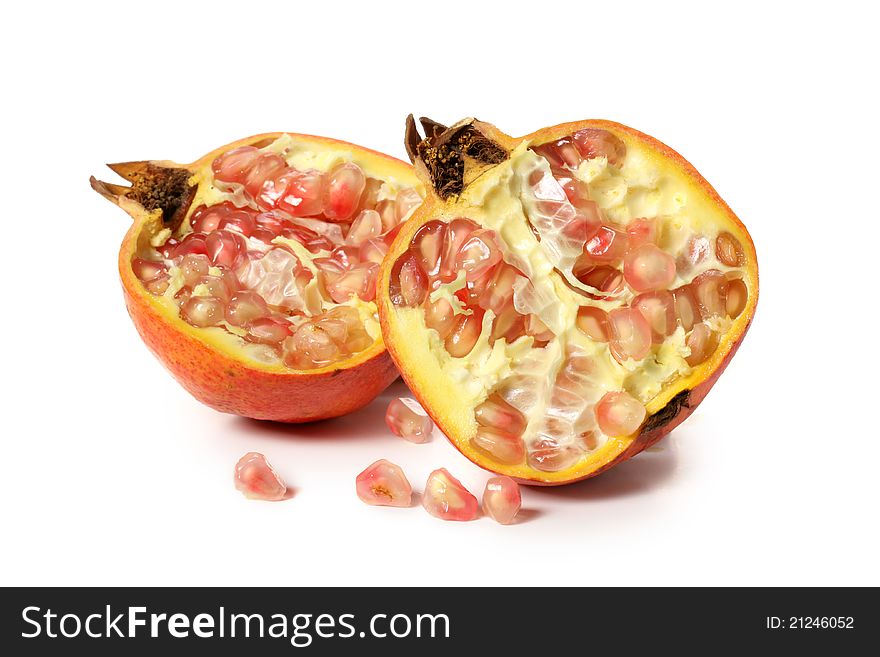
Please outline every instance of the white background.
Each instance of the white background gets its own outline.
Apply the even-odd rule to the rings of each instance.
[[[197,3],[10,4],[3,19],[2,246],[2,473],[0,477],[0,583],[153,585],[518,584],[879,584],[878,551],[878,233],[877,22],[863,3],[738,3],[725,11],[704,3],[497,3],[276,3]],[[465,460],[439,435],[427,446],[409,445],[390,435],[381,419],[389,399],[404,392],[402,383],[353,416],[313,425],[273,425],[217,414],[185,394],[143,346],[124,311],[115,258],[129,218],[88,188],[89,174],[113,177],[102,163],[153,158],[187,162],[224,143],[262,131],[286,130],[338,137],[403,157],[403,119],[410,111],[448,123],[472,114],[516,135],[567,120],[607,117],[634,126],[671,145],[694,163],[746,223],[759,250],[762,289],[757,315],[741,351],[694,417],[655,449],[594,480],[553,490],[524,490],[525,522],[504,528],[487,519],[465,524],[440,522],[419,509],[365,507],[354,495],[354,475],[379,457],[400,463],[418,490],[431,470],[444,465],[479,495],[488,475]],[[232,487],[232,465],[246,450],[264,451],[296,492],[282,504],[247,501]]]

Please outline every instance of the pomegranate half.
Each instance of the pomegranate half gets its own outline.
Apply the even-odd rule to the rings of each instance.
[[[302,422],[343,415],[367,404],[398,376],[383,346],[374,297],[378,267],[402,222],[420,203],[425,191],[408,164],[377,152],[332,139],[290,133],[268,133],[231,143],[186,166],[166,161],[134,162],[109,166],[130,182],[130,187],[90,179],[93,188],[129,213],[134,220],[122,243],[118,262],[127,308],[144,342],[183,386],[199,400],[220,411],[254,418],[290,422]]]
[[[748,231],[710,185],[676,152],[647,135],[614,122],[589,120],[553,126],[519,139],[507,136],[491,125],[468,118],[450,128],[422,118],[423,138],[409,116],[406,141],[408,153],[431,192],[395,239],[380,271],[378,305],[386,345],[412,391],[454,445],[477,465],[529,484],[563,484],[596,475],[653,444],[691,414],[732,358],[753,317],[758,295],[757,259]]]

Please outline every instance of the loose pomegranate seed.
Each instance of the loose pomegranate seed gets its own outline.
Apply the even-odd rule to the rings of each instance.
[[[512,465],[522,463],[525,458],[525,450],[520,436],[494,427],[480,425],[471,441],[473,446],[487,455],[498,463]]]
[[[517,436],[521,435],[525,430],[527,422],[525,416],[501,397],[499,393],[493,393],[475,409],[475,418],[480,425],[495,428]]]
[[[597,422],[602,432],[611,437],[631,435],[640,427],[646,416],[646,411],[641,402],[624,391],[607,392],[595,406],[595,413]]]
[[[624,259],[624,274],[626,281],[634,291],[641,292],[665,288],[669,286],[675,278],[676,272],[675,261],[672,256],[652,244],[648,243],[628,252]]]
[[[609,163],[619,167],[624,161],[626,153],[626,147],[622,140],[605,130],[592,128],[585,128],[571,135],[571,140],[583,158],[588,160],[602,156],[606,157]]]
[[[696,322],[700,321],[700,311],[695,294],[691,285],[686,285],[673,291],[673,296],[675,304],[675,312],[678,323],[683,327],[685,331],[690,331]]]
[[[518,484],[510,478],[505,476],[489,478],[482,499],[482,510],[490,517],[500,524],[511,524],[521,507],[521,496]]]
[[[250,146],[244,146],[229,151],[215,159],[212,165],[212,169],[216,178],[223,181],[243,184],[245,180],[247,172],[252,168],[261,153],[257,148]]]
[[[372,464],[356,477],[356,489],[358,497],[367,504],[382,506],[405,507],[411,506],[412,488],[401,468],[387,460],[381,459]]]
[[[423,507],[432,515],[443,520],[458,521],[469,521],[475,519],[479,512],[479,505],[477,499],[455,478],[445,469],[445,468],[441,468],[432,472],[427,480],[422,500]]]
[[[715,351],[719,343],[719,336],[704,323],[699,323],[694,326],[686,341],[686,345],[691,351],[690,355],[686,358],[686,362],[693,367],[705,362]]]
[[[362,263],[356,265],[342,274],[326,288],[332,300],[337,303],[343,303],[356,296],[365,301],[370,301],[374,299],[378,267],[375,263]]]
[[[352,216],[357,208],[367,180],[362,170],[354,163],[348,162],[337,166],[328,174],[324,194],[324,214],[329,221],[346,221]]]
[[[413,238],[411,249],[425,273],[431,277],[439,275],[442,251],[447,228],[446,224],[437,220],[433,220],[420,227]]]
[[[424,443],[430,440],[434,424],[417,402],[411,398],[404,397],[392,400],[387,409],[385,419],[387,425],[394,434],[414,443]]]
[[[706,319],[715,316],[724,316],[726,312],[725,287],[727,280],[724,274],[716,270],[708,270],[693,280],[691,285],[695,295],[702,317]]]
[[[225,318],[228,323],[234,326],[241,327],[245,327],[257,319],[267,316],[270,312],[264,299],[258,294],[251,290],[243,290],[238,292],[231,298],[226,307],[225,312]]]
[[[724,264],[733,267],[743,266],[744,262],[744,254],[743,249],[740,243],[734,236],[727,232],[721,232],[716,239],[715,249],[718,260]]]
[[[576,322],[576,326],[589,337],[593,340],[600,342],[608,342],[611,333],[611,329],[608,317],[608,313],[600,308],[591,306],[584,306],[578,309]]]
[[[628,244],[628,234],[610,226],[602,225],[590,240],[585,243],[584,254],[576,265],[584,267],[597,264],[608,264],[620,261],[627,252]]]
[[[532,468],[546,472],[557,472],[571,467],[582,457],[582,452],[575,448],[558,445],[554,440],[545,439],[538,442],[528,453],[528,463]]]
[[[739,278],[728,281],[725,288],[726,306],[726,314],[733,319],[739,316],[745,308],[748,298],[748,292],[745,283]]]
[[[648,322],[651,328],[653,343],[662,343],[666,336],[670,335],[675,331],[676,325],[675,305],[673,296],[667,289],[654,292],[644,293],[635,298],[632,303],[632,307],[639,310]]]
[[[230,269],[234,269],[240,256],[247,250],[246,244],[241,235],[229,231],[217,230],[208,234],[205,241],[207,250],[207,254],[213,264],[217,266],[222,266]]]
[[[384,239],[380,238],[367,239],[360,247],[359,254],[360,261],[365,262],[372,262],[377,264],[381,264],[385,257],[388,251],[388,246]]]
[[[479,315],[476,313],[469,315],[462,314],[457,316],[452,328],[444,342],[445,348],[450,355],[456,358],[460,358],[466,356],[474,347],[480,335],[482,323],[482,314]]]
[[[365,210],[360,212],[353,221],[346,236],[346,243],[352,245],[358,246],[369,239],[379,237],[382,232],[382,224],[380,215],[374,210]]]
[[[609,311],[609,320],[611,328],[611,334],[610,347],[612,354],[620,363],[629,359],[640,360],[646,357],[650,351],[652,341],[651,328],[644,316],[637,309],[627,308],[622,308]]]
[[[629,239],[629,248],[633,249],[645,244],[650,243],[657,244],[659,233],[659,224],[657,219],[640,218],[632,221],[626,228]]]
[[[137,278],[143,282],[148,282],[167,274],[167,266],[161,262],[151,261],[139,258],[134,258],[132,262],[132,268]]]
[[[287,495],[287,488],[284,482],[267,461],[264,455],[257,452],[249,452],[238,461],[235,468],[234,481],[236,489],[243,493],[247,498],[260,500],[275,501],[283,500]]]
[[[181,308],[180,313],[183,319],[194,326],[203,328],[218,325],[224,318],[224,308],[222,299],[214,297],[199,297],[193,296],[188,299]]]
[[[440,298],[435,301],[428,303],[425,308],[425,322],[427,327],[435,330],[439,335],[441,340],[445,340],[455,323],[455,318],[454,311],[450,303],[446,299]]]
[[[472,232],[477,229],[477,225],[472,221],[462,218],[458,218],[449,222],[444,238],[444,244],[441,258],[439,275],[441,281],[448,282],[455,279],[458,271],[456,263],[456,257],[460,249]]]
[[[285,161],[278,155],[274,153],[263,152],[256,159],[246,173],[244,183],[245,191],[260,205],[266,209],[272,209],[276,200],[274,180],[277,176],[287,169]],[[267,197],[263,199],[264,187],[268,181]]]

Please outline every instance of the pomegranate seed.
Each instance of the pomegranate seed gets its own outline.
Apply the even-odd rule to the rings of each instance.
[[[292,331],[290,323],[281,319],[275,319],[268,317],[260,317],[249,321],[247,328],[247,338],[251,341],[263,344],[278,345],[291,336]]]
[[[475,418],[480,425],[491,427],[519,436],[525,431],[527,422],[525,417],[522,413],[507,402],[497,393],[493,393],[475,409]]]
[[[349,219],[357,208],[366,183],[366,179],[362,170],[355,163],[347,162],[336,167],[328,174],[324,194],[324,214],[330,221],[345,221]]]
[[[611,330],[607,312],[598,307],[588,306],[584,306],[578,309],[576,322],[576,326],[589,337],[593,340],[600,342],[608,342]]]
[[[341,274],[337,279],[327,286],[328,293],[333,301],[337,303],[343,303],[356,296],[365,301],[372,301],[375,297],[375,291],[378,272],[378,265],[371,263],[362,263],[356,265],[349,270]]]
[[[675,305],[672,294],[667,289],[654,292],[644,293],[635,298],[632,303],[632,307],[639,310],[648,322],[651,328],[653,343],[662,343],[666,336],[670,335],[675,331],[676,325]]]
[[[224,304],[228,302],[231,296],[231,291],[222,277],[218,276],[212,276],[208,275],[202,277],[196,282],[196,286],[204,286],[207,292],[198,292],[204,296],[216,297],[221,300]]]
[[[424,508],[432,515],[443,520],[458,521],[469,521],[474,519],[478,516],[479,506],[477,499],[455,478],[444,468],[440,468],[431,473],[426,483],[422,501]]]
[[[292,337],[286,338],[283,342],[285,362],[293,367],[301,369],[311,369],[315,367],[320,367],[339,359],[345,355],[341,350],[339,346],[325,330],[310,321],[299,327]]]
[[[206,243],[206,235],[202,233],[189,233],[182,241],[175,245],[169,253],[172,259],[184,256],[189,253],[207,255],[208,251]]]
[[[389,199],[385,199],[376,204],[374,209],[379,213],[382,220],[383,231],[389,231],[399,224],[397,220],[397,211],[395,202]]]
[[[194,296],[187,299],[181,308],[180,313],[183,319],[194,326],[203,328],[218,325],[224,318],[224,309],[222,300],[215,297],[200,297]]]
[[[207,254],[211,261],[216,266],[222,266],[230,269],[234,269],[240,257],[246,250],[246,244],[241,235],[228,231],[218,230],[209,234],[206,239]]]
[[[690,237],[684,250],[676,262],[678,270],[685,273],[690,271],[697,265],[704,261],[708,255],[710,250],[710,244],[708,239],[700,235]]]
[[[624,289],[624,276],[619,270],[612,266],[608,265],[601,265],[584,270],[576,271],[575,277],[583,283],[597,290],[601,294],[590,294],[591,297],[604,300],[612,299],[619,295]]]
[[[461,314],[457,316],[452,328],[450,332],[445,339],[444,344],[447,351],[450,355],[456,358],[460,358],[466,356],[474,347],[480,335],[482,323],[482,316],[475,313],[470,315]]]
[[[443,222],[435,220],[427,223],[420,227],[413,238],[411,249],[422,268],[428,276],[433,277],[439,274],[441,259],[441,254],[444,244],[447,226]]]
[[[274,153],[262,152],[247,172],[244,182],[245,192],[260,205],[266,209],[273,209],[275,198],[271,198],[268,203],[263,197],[264,187],[268,181],[268,193],[270,198],[274,191],[274,178],[287,169],[285,161],[278,155]]]
[[[147,260],[139,258],[134,258],[132,262],[132,268],[137,278],[143,282],[147,282],[155,279],[167,274],[167,268],[165,264],[161,262]]]
[[[632,221],[626,228],[629,239],[629,248],[632,249],[648,243],[657,244],[659,233],[659,222],[655,219],[640,218]]]
[[[495,340],[504,339],[508,343],[512,343],[517,339],[525,335],[525,317],[517,312],[512,304],[503,309],[494,320],[492,330],[490,337],[490,341],[493,345]]]
[[[622,140],[605,130],[592,128],[585,128],[571,135],[571,141],[584,159],[592,159],[602,156],[606,157],[609,163],[616,166],[620,166],[625,158],[626,152],[626,147]]]
[[[479,298],[479,304],[483,309],[491,310],[499,315],[505,307],[510,303],[513,297],[513,286],[519,275],[516,269],[505,264],[501,263],[496,269],[493,275],[489,280]]]
[[[641,402],[624,391],[607,392],[595,406],[595,413],[597,422],[602,432],[611,437],[630,435],[637,431],[646,417],[646,411]]]
[[[399,306],[413,306],[423,302],[427,293],[427,278],[420,266],[416,254],[408,253],[397,260],[392,270],[390,278],[390,297],[393,304]]]
[[[145,287],[151,294],[159,296],[163,295],[169,286],[170,278],[167,274],[161,274],[154,279],[144,282]]]
[[[385,419],[387,425],[394,434],[414,443],[424,443],[430,440],[434,424],[415,399],[405,397],[392,400],[387,409]]]
[[[599,227],[596,233],[585,245],[585,255],[579,259],[579,263],[583,262],[587,266],[594,264],[608,264],[616,262],[622,259],[626,253],[628,246],[628,234],[610,226],[604,225]]]
[[[338,247],[332,251],[330,257],[339,262],[342,267],[346,270],[350,269],[359,262],[359,249],[350,245],[348,246],[342,246]]]
[[[227,182],[244,183],[247,173],[253,166],[261,153],[258,149],[252,146],[243,146],[229,151],[216,158],[212,164],[212,169],[216,178]]]
[[[525,458],[525,449],[519,436],[494,427],[480,425],[471,441],[473,446],[497,462],[503,464],[513,465],[522,463]]]
[[[182,259],[179,265],[186,285],[190,286],[194,286],[198,280],[207,275],[211,264],[207,256],[202,254],[187,254]]]
[[[377,264],[381,264],[388,250],[388,246],[383,238],[373,238],[365,241],[360,247],[358,256],[360,261],[365,262],[372,262]]]
[[[399,224],[409,217],[410,213],[422,203],[422,198],[415,189],[407,188],[400,191],[395,199],[396,221]]]
[[[400,467],[386,460],[382,459],[373,463],[356,477],[356,489],[358,497],[367,504],[381,506],[406,507],[411,506],[412,488],[404,473]]]
[[[683,327],[685,331],[690,331],[696,322],[700,321],[700,313],[699,308],[695,294],[691,285],[686,285],[673,291],[673,295],[675,306],[675,313],[679,324]]]
[[[693,367],[705,362],[716,350],[719,343],[719,336],[704,323],[699,323],[694,326],[686,341],[686,345],[691,351],[690,355],[686,358],[686,362]]]
[[[277,196],[275,207],[296,217],[307,217],[320,215],[324,208],[323,194],[324,178],[323,174],[319,171],[312,169],[301,171],[293,169],[287,169],[276,177],[274,184]]]
[[[676,272],[675,260],[667,253],[652,244],[648,243],[628,252],[624,259],[624,275],[631,288],[638,292],[642,292],[665,288],[669,286],[675,278]]]
[[[511,524],[521,507],[521,496],[518,484],[510,478],[505,476],[489,478],[482,499],[482,510],[490,517],[500,524]]]
[[[433,302],[429,302],[425,308],[425,322],[427,327],[436,331],[439,335],[441,340],[445,340],[455,323],[455,318],[454,311],[450,303],[446,299],[440,298]]]
[[[532,468],[546,472],[557,472],[572,467],[580,458],[583,452],[573,447],[564,447],[557,444],[554,440],[545,439],[538,442],[528,454],[528,463]]]
[[[728,282],[725,289],[726,305],[726,314],[733,319],[739,316],[745,308],[748,298],[748,293],[745,283],[740,279],[733,279]]]
[[[611,328],[610,348],[613,356],[621,363],[629,359],[640,360],[646,357],[650,351],[652,341],[651,328],[644,316],[637,309],[621,308],[609,311],[609,321]]]
[[[382,232],[381,216],[374,210],[364,210],[355,218],[350,227],[346,237],[346,244],[358,246],[369,239],[379,237]]]
[[[691,284],[703,318],[707,319],[714,316],[722,316],[726,314],[725,286],[727,279],[722,273],[716,270],[708,270],[696,278]]]
[[[236,231],[246,237],[250,237],[256,229],[256,222],[253,214],[245,211],[238,210],[238,211],[231,212],[221,219],[217,227],[219,230],[231,230]]]
[[[494,231],[479,229],[472,232],[463,243],[458,252],[454,261],[456,269],[465,269],[468,280],[475,280],[501,261],[501,252],[497,244]]]
[[[743,249],[740,243],[734,236],[727,232],[721,232],[716,239],[715,251],[717,259],[724,264],[728,266],[735,267],[741,266],[744,262],[744,254]]]
[[[192,214],[190,218],[190,224],[194,231],[207,233],[215,230],[218,226],[222,219],[224,219],[235,206],[228,202],[225,202],[221,204],[209,207],[203,205],[196,209]]]
[[[264,455],[257,452],[249,452],[238,461],[235,467],[234,481],[236,489],[243,493],[246,498],[271,501],[277,501],[285,499],[287,492],[287,488],[284,482],[267,461]]]
[[[257,293],[251,290],[243,290],[238,292],[231,298],[226,307],[225,312],[226,321],[233,326],[244,327],[259,318],[264,317],[270,312],[264,299]]]
[[[258,213],[255,217],[256,224],[261,228],[267,230],[277,236],[281,234],[282,229],[291,225],[289,221],[291,216],[284,212],[277,210]]]
[[[439,274],[441,281],[448,282],[455,279],[458,271],[456,261],[456,257],[460,249],[471,233],[479,227],[473,222],[463,218],[456,218],[449,223],[445,234]]]

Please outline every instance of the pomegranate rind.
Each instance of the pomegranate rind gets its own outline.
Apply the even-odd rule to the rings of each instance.
[[[423,224],[438,219],[447,221],[462,214],[454,197],[444,200],[431,193],[399,232],[380,269],[377,302],[384,341],[404,380],[436,424],[462,454],[481,467],[529,485],[561,485],[593,477],[630,458],[655,443],[686,419],[701,402],[727,366],[741,343],[753,319],[758,299],[758,266],[754,243],[744,225],[717,192],[687,160],[667,145],[637,130],[612,121],[591,119],[557,125],[517,138],[506,135],[490,124],[481,124],[483,132],[510,152],[523,142],[538,145],[557,140],[586,128],[604,129],[621,139],[627,147],[634,147],[665,175],[675,177],[687,190],[690,203],[738,239],[743,246],[745,262],[742,268],[749,290],[747,306],[733,322],[710,358],[692,369],[688,375],[674,380],[646,405],[647,418],[638,432],[631,435],[614,437],[572,467],[554,472],[539,471],[527,465],[503,465],[491,460],[471,445],[477,429],[472,405],[463,397],[458,386],[430,365],[434,361],[428,341],[420,337],[425,328],[414,313],[400,313],[391,302],[389,291],[392,266],[407,249],[414,235]],[[423,166],[416,168],[430,190]]]
[[[126,307],[138,332],[146,345],[184,388],[200,401],[219,411],[256,419],[286,422],[305,422],[341,416],[365,406],[397,378],[398,373],[380,337],[369,347],[347,359],[317,369],[296,371],[282,364],[266,364],[244,356],[236,347],[234,338],[219,332],[201,330],[185,322],[158,297],[150,294],[134,274],[131,263],[144,243],[163,228],[161,210],[148,211],[140,204],[124,195],[125,188],[92,180],[92,187],[127,212],[134,219],[119,250],[118,265]],[[412,167],[401,160],[339,140],[300,134],[279,132],[256,135],[218,148],[191,164],[183,165],[168,161],[153,161],[153,165],[175,169],[184,169],[192,173],[188,184],[196,186],[203,182],[216,156],[238,147],[266,143],[286,134],[298,142],[320,150],[334,149],[342,153],[354,153],[365,165],[402,185],[422,189]]]

